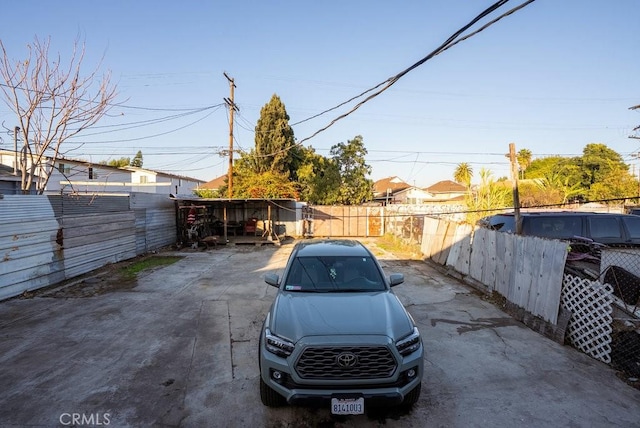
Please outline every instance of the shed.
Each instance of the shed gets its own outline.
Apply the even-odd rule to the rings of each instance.
[[[217,236],[220,243],[245,243],[278,242],[288,236],[299,236],[300,213],[299,204],[295,199],[238,199],[216,198],[201,198],[193,196],[172,196],[176,206],[177,242],[188,243],[211,236]],[[189,222],[188,214],[193,208],[196,212],[196,222]]]

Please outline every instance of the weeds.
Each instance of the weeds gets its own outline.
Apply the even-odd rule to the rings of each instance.
[[[142,259],[120,269],[121,274],[127,279],[135,279],[139,273],[148,269],[170,265],[181,259],[183,257],[171,256],[153,256]]]
[[[391,253],[405,256],[410,259],[422,259],[422,254],[418,245],[406,243],[403,239],[397,236],[388,233],[376,240],[376,245],[383,250]]]

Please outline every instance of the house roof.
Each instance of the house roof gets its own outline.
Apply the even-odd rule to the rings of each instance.
[[[382,195],[386,194],[389,189],[390,191],[390,195],[398,191],[406,189],[411,186],[396,176],[392,176],[379,180],[374,183],[374,195]]]
[[[195,182],[204,183],[204,181],[202,180],[186,176],[178,175],[160,171],[153,170],[145,168],[133,167],[129,166],[121,167],[117,167],[104,164],[98,163],[82,160],[60,157],[56,159],[57,162],[66,163],[71,163],[90,166],[103,169],[111,169],[115,171],[138,171],[150,173],[167,177],[176,178]],[[50,160],[53,158],[49,157],[47,158]]]
[[[141,167],[124,166],[126,167],[119,168],[120,170],[137,171],[159,175],[167,177],[182,179],[201,183],[205,182],[202,180],[186,176],[178,175],[170,173],[160,171],[152,170]]]
[[[444,180],[439,182],[438,182],[427,188],[423,189],[431,193],[457,193],[466,192],[467,188],[460,184],[450,180]]]
[[[226,181],[228,177],[225,173],[225,175],[220,176],[209,181],[203,184],[198,187],[200,189],[217,190],[222,186],[226,184]]]

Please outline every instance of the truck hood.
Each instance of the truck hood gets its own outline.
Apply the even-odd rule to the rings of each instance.
[[[410,334],[413,328],[413,323],[401,303],[393,293],[387,292],[355,293],[279,293],[274,302],[271,315],[270,326],[272,332],[295,343],[305,336],[357,335],[384,335],[396,340]]]

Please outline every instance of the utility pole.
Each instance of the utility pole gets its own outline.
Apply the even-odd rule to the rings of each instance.
[[[224,71],[224,75],[229,82],[230,86],[230,98],[224,98],[224,100],[227,104],[229,108],[230,113],[229,138],[229,156],[228,179],[228,198],[231,199],[233,190],[233,137],[234,115],[235,111],[240,111],[237,107],[234,102],[234,91],[235,87],[234,79],[230,77]]]
[[[520,209],[518,186],[518,169],[517,162],[515,144],[510,142],[509,147],[509,157],[511,165],[512,184],[513,198],[514,204],[515,226],[515,233],[519,235],[521,232]]]
[[[638,183],[638,195],[637,195],[640,199],[640,167],[638,171],[638,176],[636,176],[635,171],[635,165],[632,165],[633,169],[632,175],[637,179]],[[640,152],[636,152],[638,153],[631,153],[631,157],[633,157],[637,159],[640,159]]]

